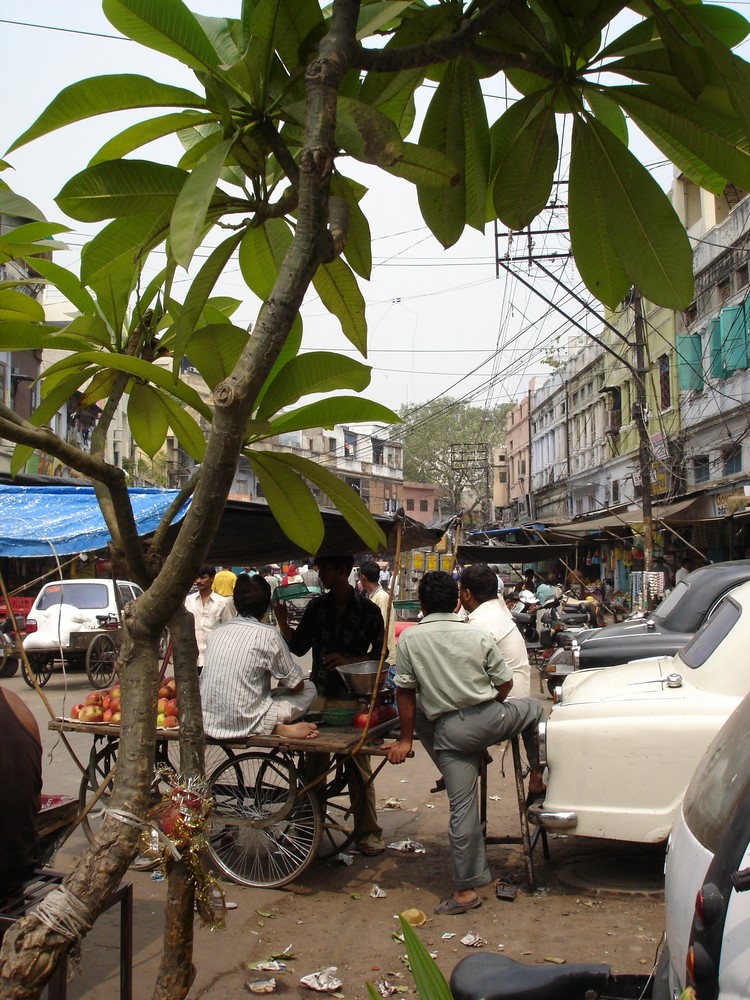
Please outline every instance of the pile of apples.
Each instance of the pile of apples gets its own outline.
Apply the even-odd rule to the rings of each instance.
[[[88,692],[84,702],[74,706],[71,712],[72,719],[82,722],[93,723],[111,723],[119,726],[121,719],[120,686],[118,682],[110,690],[99,690]]]
[[[71,712],[71,717],[79,722],[94,723],[110,723],[116,725],[121,724],[121,690],[118,682],[110,690],[92,691],[87,694],[84,702],[74,706]],[[167,677],[158,691],[157,716],[156,723],[159,728],[176,728],[179,724],[178,709],[176,697],[176,684],[173,677]]]

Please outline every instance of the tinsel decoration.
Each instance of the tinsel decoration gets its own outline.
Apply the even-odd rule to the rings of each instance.
[[[206,780],[201,777],[181,778],[172,768],[162,767],[156,770],[155,784],[164,783],[169,789],[150,813],[151,825],[144,830],[142,853],[152,857],[158,852],[163,873],[166,877],[169,863],[174,859],[183,861],[188,868],[189,878],[193,885],[196,909],[202,926],[208,926],[211,930],[224,929],[226,912],[224,893],[218,881],[206,871],[200,855],[207,847],[205,827],[212,804]]]

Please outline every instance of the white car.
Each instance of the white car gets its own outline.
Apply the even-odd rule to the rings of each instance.
[[[729,998],[747,997],[750,980],[750,945],[746,931],[750,923],[750,811],[747,807],[750,794],[750,696],[738,707],[709,748],[690,782],[673,828],[666,862],[666,943],[661,955],[653,992],[654,1000],[670,1000],[692,985],[698,997]]]
[[[677,654],[573,674],[562,684],[560,703],[556,704],[541,732],[541,752],[549,773],[545,800],[529,807],[529,820],[545,828],[582,836],[642,842],[662,842],[668,837],[689,780],[710,742],[750,689],[750,582],[746,582],[724,598],[708,621]]]
[[[23,644],[39,684],[44,685],[50,678],[55,661],[86,664],[92,683],[100,688],[106,686],[107,678],[114,675],[113,646],[115,654],[119,644],[119,630],[120,610],[144,591],[137,584],[126,581],[101,579],[62,580],[46,584],[37,596],[26,620],[26,633]],[[88,652],[93,642],[104,629],[113,632],[94,646],[93,656]],[[28,685],[33,683],[22,663],[22,674]]]

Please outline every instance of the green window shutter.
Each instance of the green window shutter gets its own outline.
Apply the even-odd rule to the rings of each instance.
[[[720,318],[721,337],[726,373],[729,375],[747,366],[747,354],[745,320],[743,305],[723,308]]]
[[[708,338],[710,354],[710,373],[713,378],[720,379],[726,378],[725,359],[722,347],[721,328],[720,317],[717,316],[710,321],[708,325]]]
[[[678,373],[679,391],[703,391],[704,385],[702,350],[702,334],[693,334],[691,335],[678,335],[676,339],[676,346]]]

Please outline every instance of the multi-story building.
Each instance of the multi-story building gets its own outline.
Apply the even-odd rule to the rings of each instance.
[[[531,393],[531,489],[534,500],[534,512],[537,519],[548,522],[562,521],[568,519],[568,488],[569,468],[567,382],[559,370]]]
[[[533,380],[530,390],[507,414],[506,453],[508,484],[508,504],[506,522],[510,524],[522,522],[533,516],[531,486],[531,426],[529,416],[530,396],[534,389]]]

